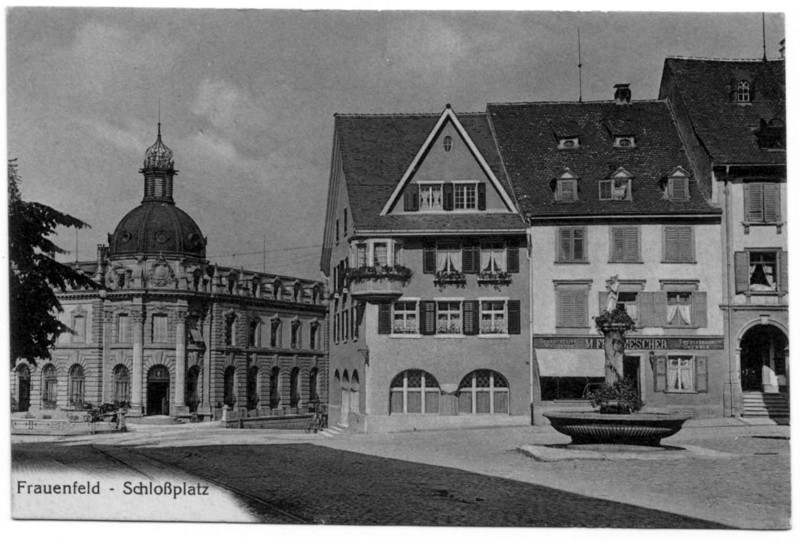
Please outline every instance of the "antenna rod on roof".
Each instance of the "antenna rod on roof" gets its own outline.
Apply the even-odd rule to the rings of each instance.
[[[763,55],[763,61],[767,61],[766,45],[765,20],[765,14],[766,13],[762,12],[762,33]]]
[[[577,65],[579,73],[579,98],[578,102],[582,104],[582,71],[581,52],[580,29],[578,27],[578,63]]]

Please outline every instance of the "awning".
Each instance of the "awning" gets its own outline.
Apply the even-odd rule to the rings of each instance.
[[[605,354],[603,350],[588,350],[568,349],[562,350],[536,349],[535,353],[538,364],[540,376],[585,377],[604,377]]]

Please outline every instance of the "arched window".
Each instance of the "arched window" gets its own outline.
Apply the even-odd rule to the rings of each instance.
[[[57,402],[57,395],[58,379],[56,369],[54,365],[50,364],[43,368],[42,374],[43,380],[42,406],[46,409],[52,409],[56,408]]]
[[[360,412],[360,382],[358,372],[354,369],[352,376],[350,392],[351,395],[350,400],[350,410],[353,412]],[[438,412],[438,406],[437,409]]]
[[[318,381],[318,376],[319,372],[317,368],[313,368],[309,374],[309,403],[315,403],[319,402]]]
[[[411,414],[416,413],[439,414],[439,398],[440,392],[438,382],[434,376],[422,370],[408,370],[400,373],[393,380],[390,387],[390,414]]]
[[[476,370],[465,376],[461,381],[458,392],[458,413],[487,414],[509,413],[508,398],[509,391],[507,381],[501,374],[490,370]]]
[[[444,137],[443,141],[443,145],[445,152],[449,152],[452,148],[452,137],[448,135]]]
[[[316,321],[311,323],[309,330],[309,347],[311,350],[320,349],[321,345],[319,343],[319,334],[320,324]]]
[[[339,394],[335,391],[340,389],[341,385],[341,378],[338,369],[334,372],[334,381],[332,391],[329,392],[329,397],[330,401],[335,401],[339,399]]]
[[[247,381],[247,409],[252,410],[258,408],[259,399],[258,386],[258,382],[259,370],[257,366],[253,366],[248,370]]]
[[[234,346],[236,342],[236,322],[237,318],[235,314],[229,314],[225,316],[225,338],[224,336],[226,346]]]
[[[300,349],[302,344],[301,340],[302,322],[298,319],[294,319],[291,323],[291,349]]]
[[[279,318],[272,318],[270,322],[271,333],[270,340],[270,345],[272,348],[276,348],[280,347],[280,342],[281,322]]]
[[[751,102],[750,88],[750,84],[747,80],[743,80],[738,82],[736,95],[737,99],[737,102]]]
[[[130,402],[130,378],[128,369],[123,365],[118,365],[114,368],[113,377],[113,399],[115,403],[122,405]]]
[[[235,366],[228,366],[224,373],[224,404],[230,407],[234,406],[236,402],[235,391]]]
[[[69,376],[69,390],[68,397],[70,406],[81,408],[83,407],[85,396],[85,383],[84,370],[82,366],[76,364],[70,369]]]
[[[16,369],[17,384],[15,403],[11,403],[17,411],[26,412],[30,407],[30,391],[31,389],[30,370],[27,364],[19,364]]]
[[[296,367],[291,370],[290,376],[290,407],[294,408],[298,408],[301,398],[299,386],[299,368]]]
[[[270,408],[274,409],[279,407],[281,399],[280,392],[280,370],[278,367],[274,367],[271,372],[270,385]]]
[[[249,328],[249,346],[254,347],[259,347],[261,342],[261,322],[259,318],[255,318],[250,321]]]

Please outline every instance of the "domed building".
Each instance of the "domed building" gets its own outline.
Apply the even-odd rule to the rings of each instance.
[[[282,418],[308,412],[320,402],[327,402],[326,305],[323,282],[214,265],[206,259],[207,239],[193,218],[174,204],[174,183],[177,176],[172,151],[163,143],[160,122],[156,142],[146,150],[141,172],[144,181],[142,202],[122,218],[108,238],[108,245],[99,245],[96,261],[75,263],[100,286],[96,289],[66,291],[57,294],[64,310],[60,317],[74,332],[60,336],[51,358],[34,365],[18,363],[11,375],[12,409],[52,417],[67,417],[90,406],[110,403],[128,407],[129,417],[174,416],[220,417],[224,406],[231,408],[233,417]]]

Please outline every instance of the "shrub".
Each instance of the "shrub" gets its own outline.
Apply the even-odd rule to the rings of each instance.
[[[611,384],[605,383],[591,391],[587,391],[585,398],[589,400],[591,404],[595,408],[599,406],[601,413],[611,413],[628,414],[637,412],[644,407],[644,402],[640,399],[639,391],[631,381],[620,379]]]

